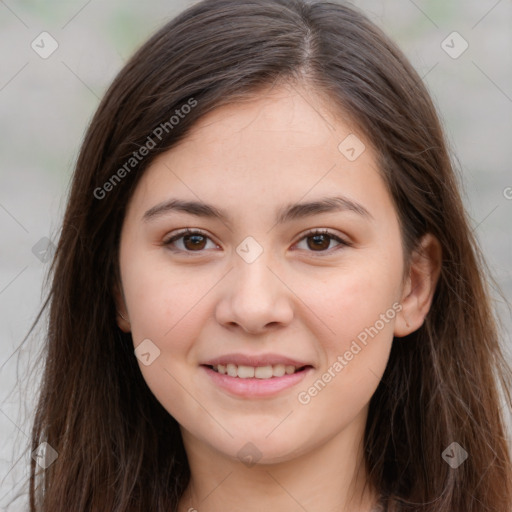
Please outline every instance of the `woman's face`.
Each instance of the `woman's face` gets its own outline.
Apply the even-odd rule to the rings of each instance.
[[[329,114],[328,106],[306,90],[282,86],[248,103],[221,107],[202,118],[182,143],[158,157],[145,172],[129,205],[122,232],[120,255],[122,285],[126,308],[120,306],[130,324],[119,324],[131,332],[142,375],[159,402],[180,423],[186,447],[200,446],[218,455],[263,463],[290,460],[338,436],[362,437],[368,404],[385,369],[401,309],[404,267],[398,219],[390,196],[378,172],[375,154],[365,140],[344,121]]]

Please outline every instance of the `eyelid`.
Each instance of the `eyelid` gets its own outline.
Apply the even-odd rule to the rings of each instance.
[[[220,245],[213,238],[213,237],[206,232],[198,228],[185,228],[175,233],[170,236],[166,236],[161,244],[165,246],[170,246],[172,242],[176,241],[185,236],[189,235],[200,235],[210,240],[217,245]],[[190,251],[174,250],[177,252],[192,254],[195,252],[200,253],[205,251]]]
[[[321,251],[307,251],[307,252],[320,257],[329,255],[340,248],[347,247],[352,247],[353,243],[345,238],[345,237],[327,228],[313,228],[305,232],[300,235],[294,245],[296,245],[303,240],[310,237],[314,236],[323,235],[327,235],[340,244],[333,248],[327,250]]]

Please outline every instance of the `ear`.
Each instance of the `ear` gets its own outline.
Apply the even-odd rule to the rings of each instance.
[[[116,321],[118,326],[123,332],[127,333],[131,332],[131,327],[125,301],[124,296],[118,282],[115,282],[113,288],[114,298],[117,312],[116,317]]]
[[[421,327],[430,308],[441,270],[442,260],[442,249],[438,239],[431,234],[426,234],[420,241],[411,258],[409,272],[404,285],[401,303],[402,309],[396,319],[394,333],[395,337],[403,337],[415,331]]]

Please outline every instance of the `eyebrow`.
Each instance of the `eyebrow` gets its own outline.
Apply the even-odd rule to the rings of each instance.
[[[374,218],[368,210],[360,204],[346,197],[340,196],[326,197],[310,202],[294,203],[282,207],[277,213],[276,220],[276,224],[283,224],[290,221],[323,213],[350,211],[355,213],[369,220]],[[229,225],[229,215],[225,211],[207,203],[196,201],[191,201],[176,199],[170,199],[151,208],[144,213],[143,218],[144,221],[149,221],[174,211],[182,212],[199,217],[218,219]]]

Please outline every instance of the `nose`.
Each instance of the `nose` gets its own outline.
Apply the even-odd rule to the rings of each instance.
[[[238,327],[251,334],[263,333],[269,330],[279,328],[287,325],[292,321],[294,313],[293,306],[293,293],[281,277],[277,269],[273,268],[270,259],[265,257],[265,251],[256,261],[249,263],[236,256],[234,267],[224,281],[221,296],[216,309],[216,319],[222,325],[231,329]]]

